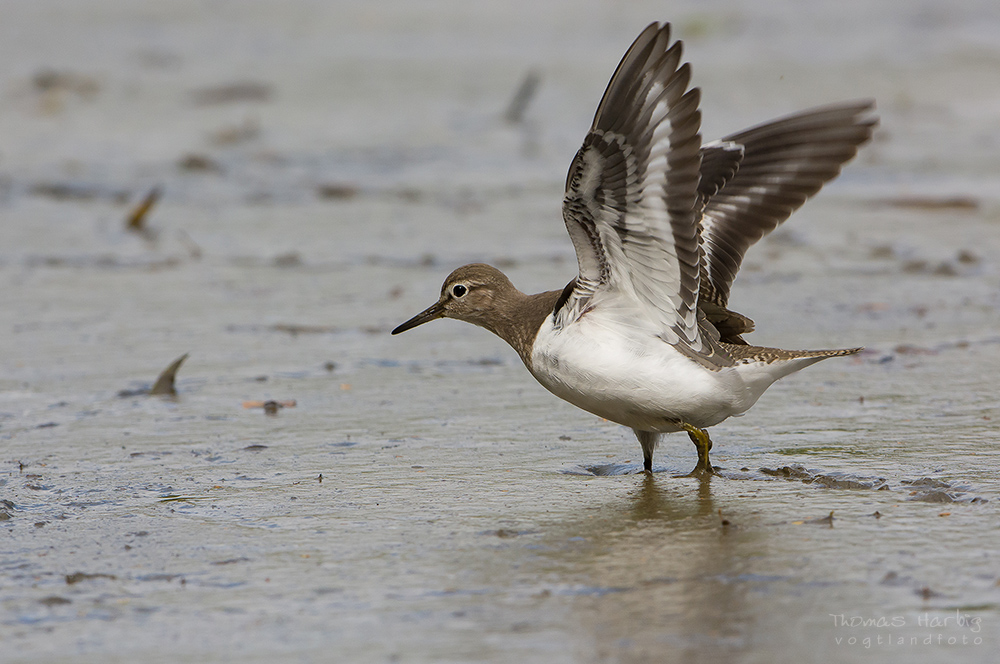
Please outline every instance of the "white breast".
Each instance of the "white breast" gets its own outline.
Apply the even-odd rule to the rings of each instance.
[[[598,416],[639,430],[678,431],[677,419],[699,427],[711,426],[748,409],[762,393],[745,384],[736,368],[707,369],[655,335],[655,331],[638,326],[633,312],[590,311],[571,324],[559,330],[554,328],[551,316],[540,328],[532,349],[530,370],[539,382],[555,395]]]

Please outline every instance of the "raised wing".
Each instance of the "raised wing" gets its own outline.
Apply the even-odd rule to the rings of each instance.
[[[744,147],[737,143],[715,141],[703,146],[701,152],[700,182],[698,190],[699,196],[703,204],[720,191],[723,186],[734,177],[738,171],[744,156]]]
[[[748,248],[777,227],[827,182],[838,175],[843,165],[856,154],[858,147],[869,140],[878,120],[871,116],[873,101],[864,100],[815,108],[757,126],[705,145],[703,152],[701,193],[705,205],[701,222],[701,237],[705,253],[704,269],[700,281],[700,297],[711,318],[711,305],[726,308],[731,287]]]
[[[579,265],[579,276],[556,315],[557,327],[575,321],[599,293],[608,292],[632,299],[662,331],[661,337],[703,359],[713,354],[714,344],[700,332],[697,309],[701,254],[698,223],[701,152],[699,89],[688,89],[690,66],[681,63],[681,42],[670,43],[669,25],[653,24],[640,34],[621,61],[598,108],[591,130],[573,161],[568,174],[563,209],[564,220],[575,247]]]

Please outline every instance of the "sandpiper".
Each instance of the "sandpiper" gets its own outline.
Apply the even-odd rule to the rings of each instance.
[[[689,88],[690,65],[682,62],[682,41],[670,41],[670,25],[653,23],[640,34],[620,62],[599,105],[591,128],[569,168],[562,214],[577,255],[579,273],[564,289],[529,295],[519,292],[502,272],[484,263],[461,266],[445,279],[438,302],[391,331],[394,335],[440,317],[454,318],[485,327],[509,343],[538,382],[555,395],[587,411],[633,429],[643,451],[645,471],[651,472],[654,451],[663,433],[686,431],[696,446],[699,460],[692,474],[704,476],[717,472],[708,458],[712,443],[705,429],[748,410],[775,380],[826,358],[854,354],[862,349],[794,351],[748,345],[742,336],[754,330],[753,320],[727,309],[730,289],[748,248],[784,221],[842,168],[870,138],[877,121],[872,100],[833,104],[797,113],[702,145],[698,88]]]

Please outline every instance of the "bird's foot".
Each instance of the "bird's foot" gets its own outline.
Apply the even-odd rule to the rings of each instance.
[[[711,464],[709,454],[712,447],[712,442],[707,432],[684,422],[682,425],[695,445],[698,453],[698,461],[696,467],[686,476],[706,479],[714,475],[718,475],[718,469]]]
[[[706,480],[714,476],[720,476],[720,467],[716,466],[703,466],[699,463],[690,473],[676,477],[692,477],[704,480]]]

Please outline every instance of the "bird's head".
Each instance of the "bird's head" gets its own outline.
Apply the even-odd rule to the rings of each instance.
[[[441,318],[451,318],[472,323],[490,329],[494,327],[488,323],[490,312],[495,310],[497,300],[516,290],[507,277],[496,268],[483,264],[469,264],[461,267],[452,272],[444,281],[439,299],[436,303],[394,329],[391,334],[395,335],[427,322]]]

